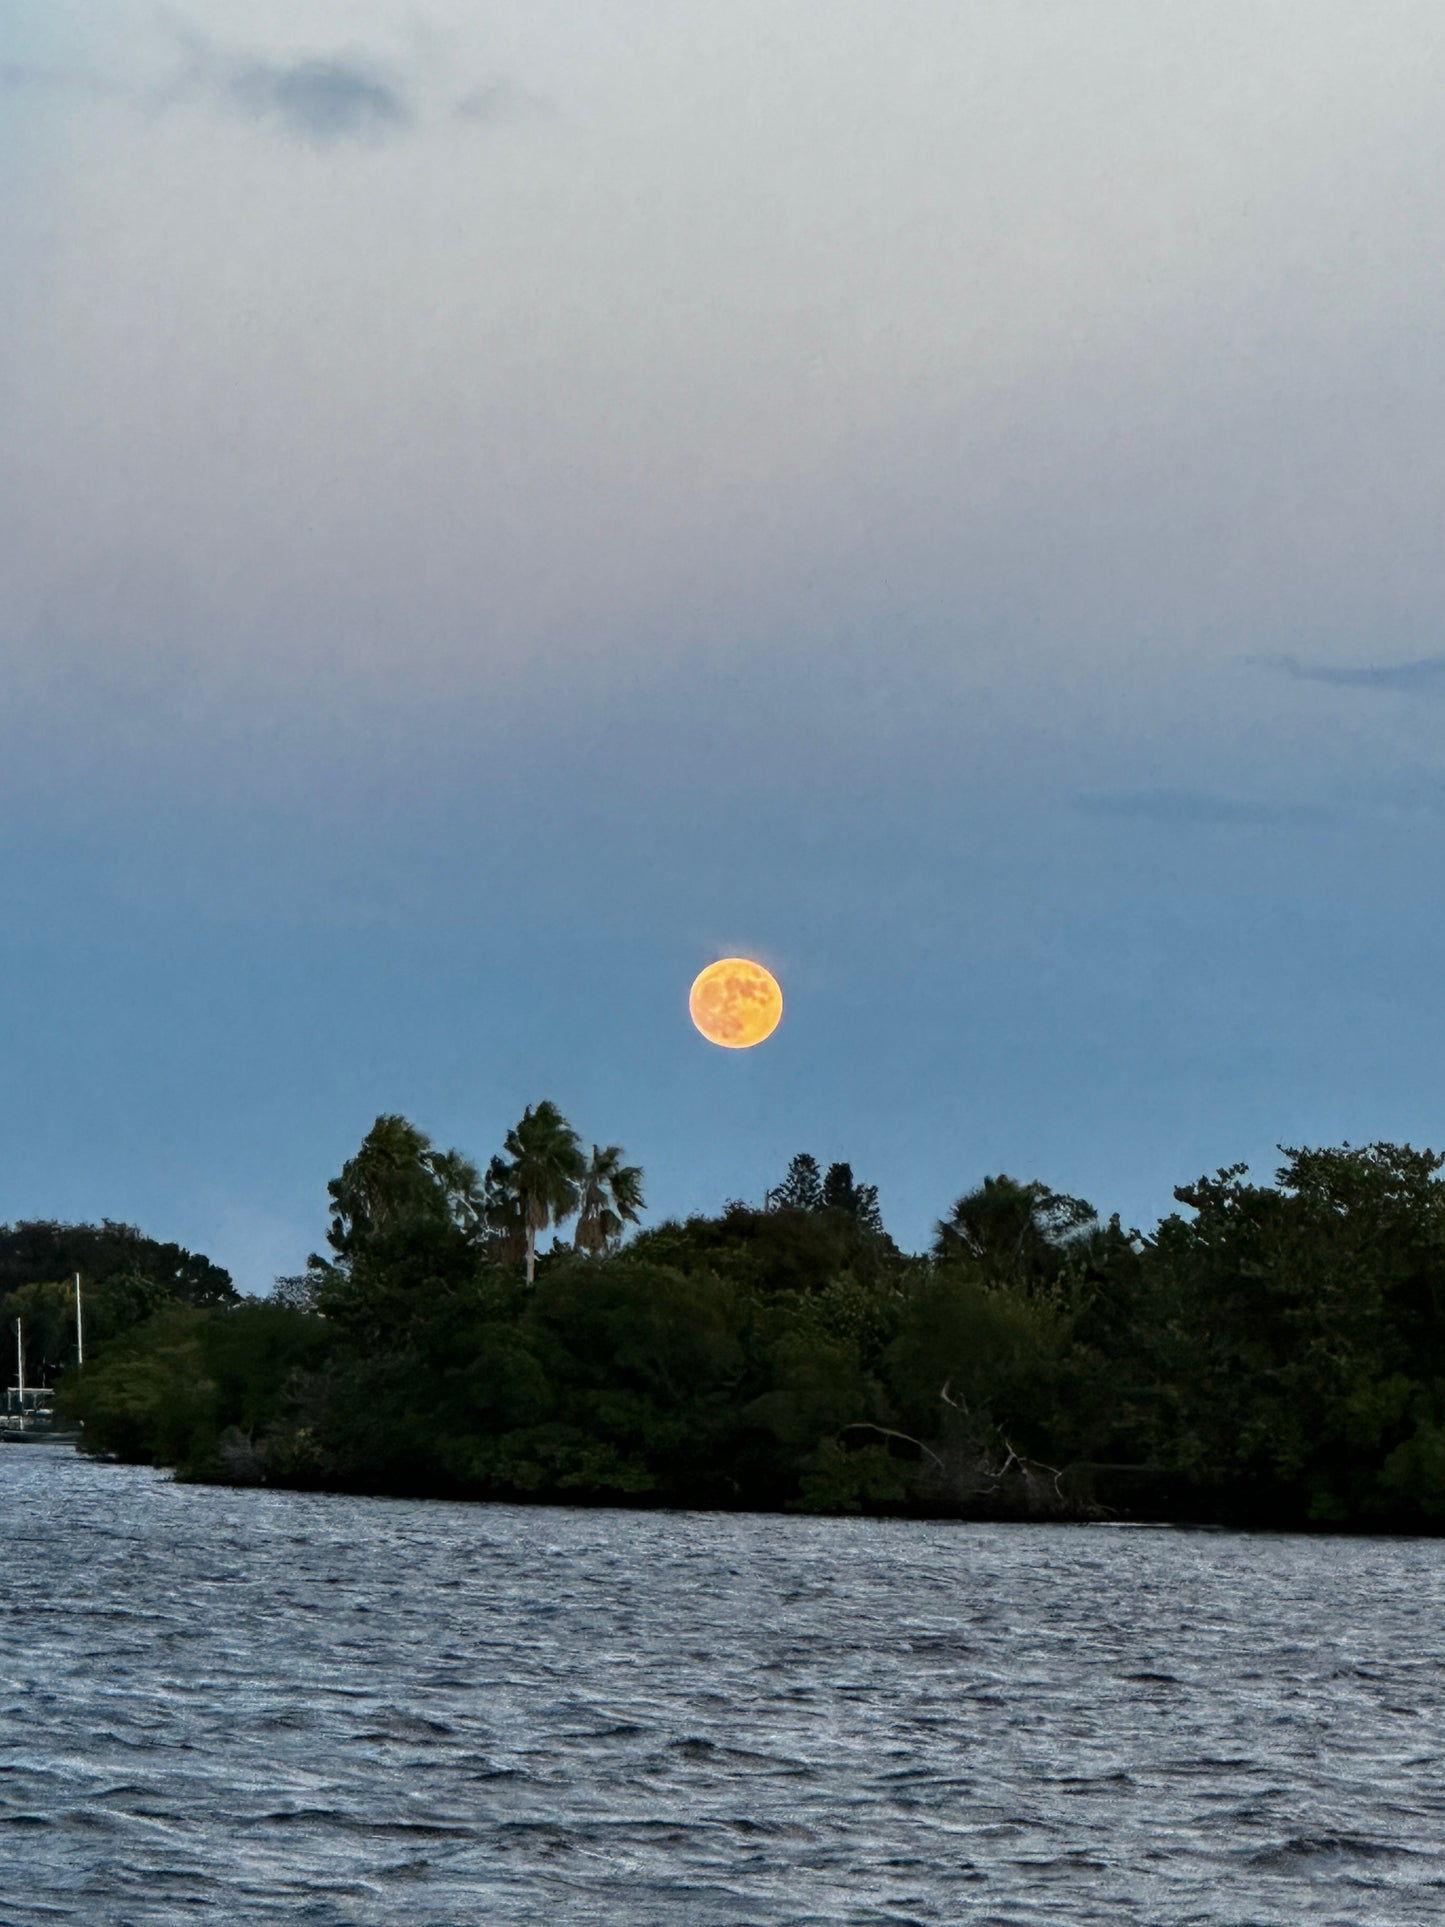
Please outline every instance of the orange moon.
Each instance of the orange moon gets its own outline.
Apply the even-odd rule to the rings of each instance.
[[[746,1049],[765,1040],[775,1029],[782,1015],[782,997],[779,985],[767,968],[744,958],[724,958],[708,966],[695,979],[689,995],[689,1011],[695,1027],[708,1041],[728,1049]]]

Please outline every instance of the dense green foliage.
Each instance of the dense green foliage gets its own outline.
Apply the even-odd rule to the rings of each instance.
[[[1180,1208],[1145,1238],[1047,1186],[994,1175],[957,1198],[926,1257],[902,1254],[882,1230],[874,1189],[800,1154],[762,1211],[742,1205],[621,1236],[642,1208],[641,1174],[611,1145],[588,1157],[554,1105],[531,1107],[485,1175],[399,1117],[383,1117],[331,1187],[330,1253],[267,1300],[206,1307],[169,1296],[64,1382],[62,1408],[85,1421],[88,1448],[169,1465],[200,1478],[577,1502],[896,1511],[999,1517],[1155,1516],[1295,1526],[1440,1530],[1445,1505],[1445,1158],[1395,1145],[1288,1151],[1273,1185],[1252,1184],[1239,1166],[1178,1189]],[[577,1215],[579,1234],[541,1251],[539,1234]]]
[[[209,1309],[238,1301],[229,1275],[205,1257],[147,1237],[132,1226],[106,1221],[99,1225],[24,1221],[0,1227],[0,1330],[6,1339],[5,1361],[12,1362],[15,1321],[21,1320],[28,1384],[51,1381],[74,1358],[76,1341],[74,1275],[82,1275],[86,1344],[95,1347],[126,1332],[172,1301]]]

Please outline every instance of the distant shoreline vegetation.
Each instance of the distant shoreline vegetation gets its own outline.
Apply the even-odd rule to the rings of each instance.
[[[644,1178],[615,1145],[586,1148],[553,1104],[531,1106],[484,1172],[398,1116],[381,1116],[332,1185],[328,1249],[266,1299],[241,1299],[218,1266],[121,1226],[0,1226],[0,1294],[7,1332],[23,1319],[30,1377],[54,1376],[59,1418],[84,1423],[85,1450],[211,1482],[514,1501],[1040,1520],[1155,1519],[1303,1529],[1440,1533],[1445,1509],[1445,1155],[1392,1144],[1286,1151],[1270,1186],[1235,1165],[1176,1190],[1180,1207],[1146,1236],[1043,1184],[993,1175],[956,1198],[926,1255],[903,1254],[885,1232],[874,1188],[800,1154],[765,1201],[638,1231]],[[87,1277],[86,1362],[74,1368],[70,1272]]]

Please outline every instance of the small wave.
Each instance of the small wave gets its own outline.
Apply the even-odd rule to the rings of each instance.
[[[1388,1859],[1406,1856],[1410,1849],[1346,1834],[1324,1833],[1317,1835],[1296,1835],[1274,1846],[1257,1850],[1248,1856],[1248,1864],[1263,1870],[1289,1871],[1327,1861]]]
[[[416,1715],[396,1714],[385,1718],[374,1726],[362,1730],[357,1736],[361,1741],[374,1742],[424,1741],[452,1736],[457,1729],[450,1723]]]

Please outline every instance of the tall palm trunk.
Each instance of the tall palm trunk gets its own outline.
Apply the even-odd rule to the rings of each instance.
[[[577,1136],[555,1105],[545,1100],[527,1108],[518,1124],[507,1134],[504,1148],[512,1163],[502,1166],[502,1173],[519,1206],[524,1239],[525,1275],[528,1286],[535,1282],[537,1233],[551,1224],[561,1224],[576,1211],[579,1200],[579,1184],[584,1167]]]

